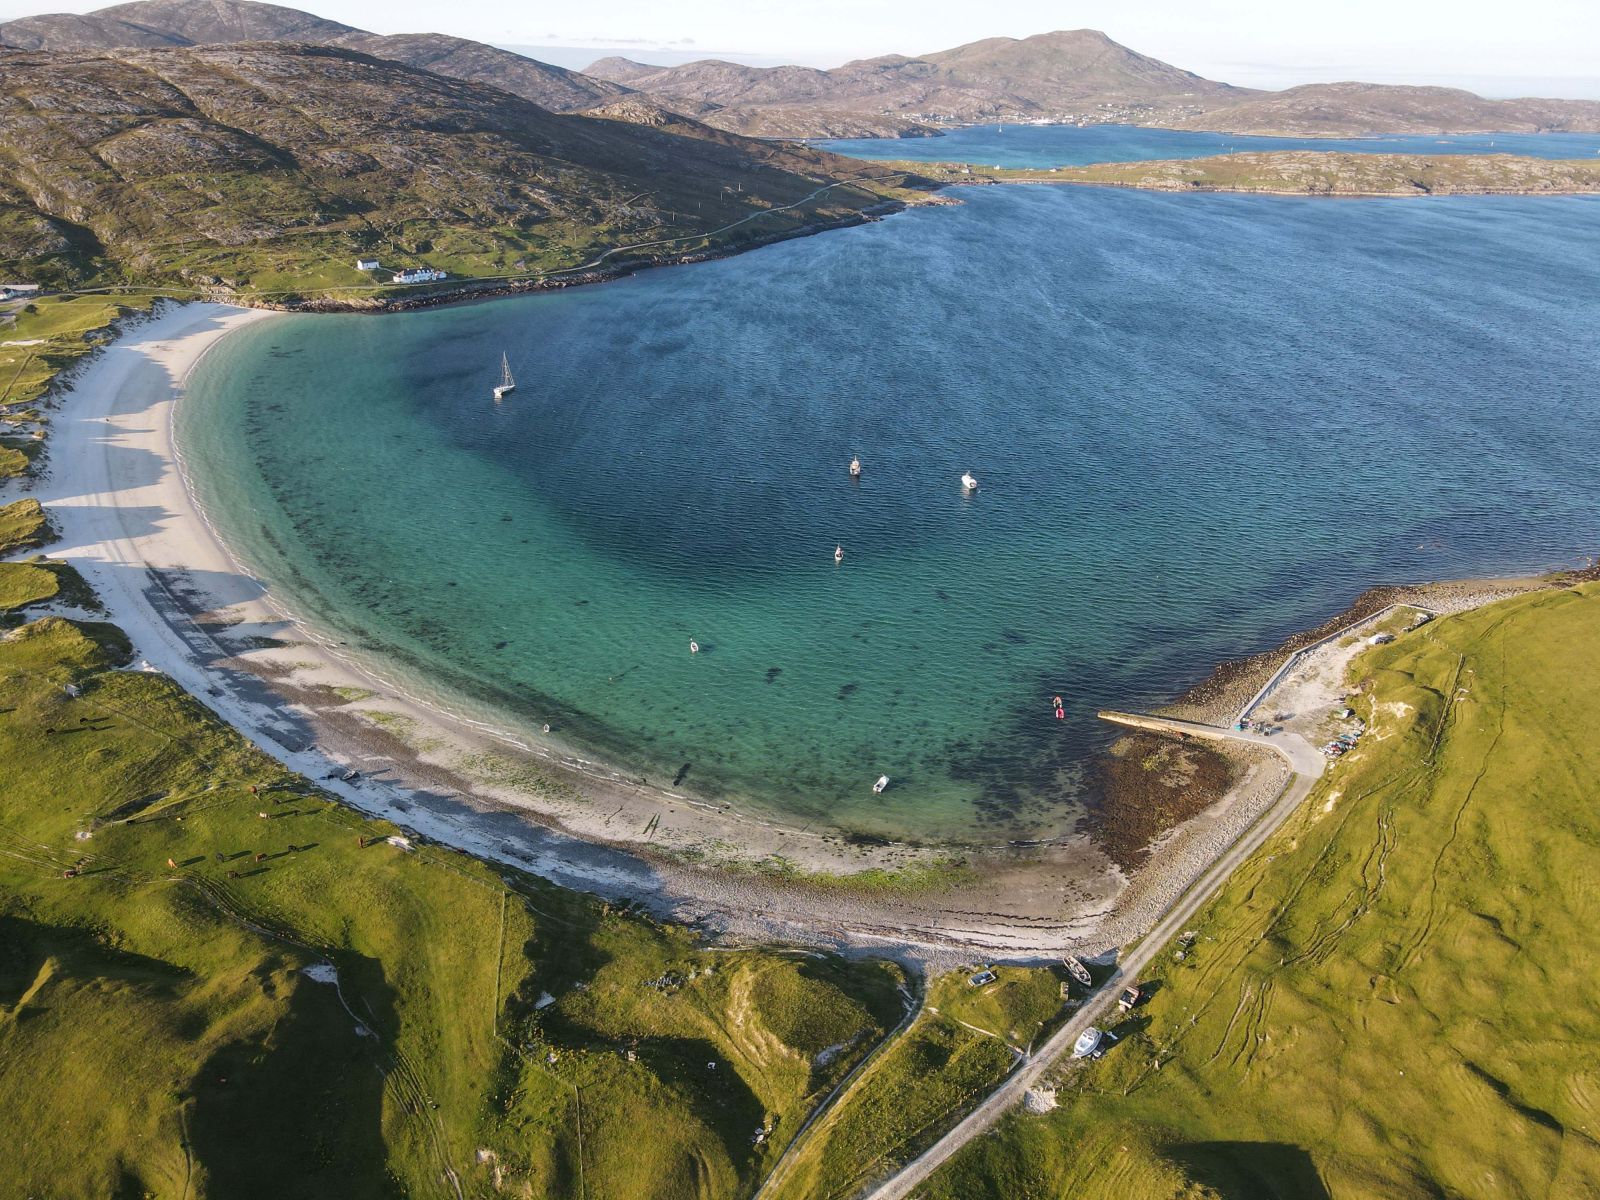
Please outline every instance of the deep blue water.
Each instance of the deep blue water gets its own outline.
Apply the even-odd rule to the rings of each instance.
[[[1094,710],[1157,703],[1211,668],[1333,614],[1370,583],[1519,571],[1569,562],[1600,547],[1600,199],[1567,197],[1360,201],[993,186],[960,192],[962,203],[587,289],[392,316],[294,316],[247,328],[204,359],[178,424],[201,493],[236,546],[293,605],[451,703],[598,754],[648,778],[790,817],[900,833],[1020,836],[1071,828],[1085,759],[1102,740]],[[520,386],[501,406],[488,397],[506,350]],[[1048,697],[1065,694],[1070,720],[1051,720]],[[880,771],[896,781],[880,801],[868,789]],[[969,468],[983,487],[967,498],[956,481]],[[852,454],[866,466],[858,485],[845,476]]]
[[[1072,126],[983,125],[960,128],[934,138],[832,140],[816,143],[826,149],[857,158],[935,162],[965,162],[1011,168],[1039,168],[1109,162],[1206,157],[1230,152],[1300,149],[1419,154],[1463,154],[1502,153],[1550,158],[1589,158],[1600,154],[1600,133],[1502,134],[1434,136],[1389,136],[1354,139],[1305,139],[1250,136],[1144,128],[1124,125]]]

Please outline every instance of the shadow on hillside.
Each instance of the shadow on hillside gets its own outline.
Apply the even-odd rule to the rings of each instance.
[[[1206,1142],[1174,1146],[1167,1151],[1169,1156],[1184,1167],[1195,1182],[1211,1187],[1225,1200],[1332,1200],[1310,1154],[1298,1146],[1282,1143],[1256,1142]]]
[[[192,1084],[191,1146],[207,1177],[208,1194],[240,1198],[301,1196],[386,1197],[398,1194],[387,1171],[383,1124],[383,1099],[389,1067],[380,1044],[358,1032],[333,987],[300,978],[275,1022],[216,1051],[201,1067]],[[350,989],[352,974],[368,975],[340,956],[345,988]],[[372,983],[363,977],[360,996],[370,1000]],[[383,982],[382,1005],[390,1008],[391,991]],[[426,1113],[411,1119],[427,1121]]]
[[[131,984],[165,1000],[173,998],[188,973],[163,960],[105,945],[90,932],[75,927],[51,925],[16,916],[0,915],[0,1010],[13,1010],[10,1015],[23,1020],[32,1011],[18,1012],[14,1010],[37,982],[46,981],[52,973],[65,978],[102,981],[103,987],[115,983]]]

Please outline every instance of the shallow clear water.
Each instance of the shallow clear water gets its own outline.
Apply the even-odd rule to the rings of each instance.
[[[1600,544],[1595,465],[1600,441],[1600,202],[1587,198],[1342,201],[993,186],[959,193],[964,203],[587,289],[383,317],[297,315],[246,328],[202,360],[177,428],[202,498],[237,550],[297,609],[456,706],[554,736],[666,784],[804,821],[931,835],[1032,836],[1070,828],[1080,814],[1073,785],[1101,737],[1095,709],[1156,703],[1227,657],[1256,650],[1339,609],[1369,583],[1530,569],[1573,560]],[[489,397],[506,350],[520,385],[499,407]],[[983,488],[964,497],[957,478],[970,467]],[[896,781],[880,800],[868,788],[880,771]],[[1065,696],[1069,720],[1051,719],[1051,694]],[[859,453],[866,475],[853,485],[845,467]]]
[[[932,138],[829,140],[817,145],[854,158],[935,162],[967,162],[1011,168],[1032,168],[1155,159],[1195,158],[1234,152],[1302,149],[1378,153],[1433,154],[1501,153],[1549,158],[1589,158],[1600,154],[1600,133],[1496,134],[1436,136],[1389,136],[1352,139],[1307,139],[1264,137],[1144,128],[1123,125],[1073,126],[980,125],[960,128]]]

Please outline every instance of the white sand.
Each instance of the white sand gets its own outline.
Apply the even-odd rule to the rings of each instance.
[[[34,490],[63,535],[49,553],[79,568],[136,646],[136,662],[166,673],[275,758],[361,809],[490,861],[508,863],[566,886],[646,902],[661,915],[704,924],[712,932],[747,940],[783,940],[944,961],[979,946],[991,957],[1025,958],[1070,950],[1093,954],[1139,934],[1282,787],[1276,771],[1252,770],[1233,794],[1171,836],[1132,887],[1080,836],[1047,846],[967,853],[971,876],[953,886],[911,895],[795,886],[758,873],[777,856],[800,870],[844,874],[868,868],[901,869],[939,862],[941,851],[909,846],[854,846],[832,831],[802,830],[754,820],[730,809],[644,789],[602,769],[543,750],[543,760],[511,756],[491,730],[465,724],[405,696],[398,682],[377,679],[286,617],[220,542],[186,488],[170,431],[187,373],[219,337],[273,314],[214,305],[165,306],[94,359],[56,409],[46,476]],[[353,767],[363,778],[348,784],[337,777]],[[531,768],[540,786],[528,787],[523,768]]]
[[[163,307],[151,320],[127,330],[80,374],[55,410],[47,471],[34,490],[62,534],[49,553],[78,567],[136,646],[136,664],[166,673],[275,758],[362,809],[484,858],[513,864],[566,886],[649,902],[658,912],[737,935],[847,946],[920,947],[919,954],[972,945],[1020,954],[1083,946],[1123,886],[1082,838],[1028,851],[993,850],[975,859],[982,878],[922,896],[847,894],[776,883],[751,869],[777,855],[801,870],[845,874],[868,868],[899,869],[939,862],[946,852],[910,846],[855,846],[831,831],[800,830],[747,818],[737,812],[639,788],[598,768],[573,773],[571,761],[536,764],[557,774],[563,785],[531,794],[492,769],[474,778],[464,765],[507,752],[491,735],[417,703],[288,621],[217,537],[186,487],[172,440],[172,417],[188,373],[216,340],[272,313],[207,304]],[[334,778],[352,767],[363,776],[353,784]]]
[[[136,647],[136,662],[167,674],[276,759],[316,780],[347,765],[305,743],[297,716],[263,689],[249,687],[242,673],[219,671],[214,664],[230,657],[188,618],[177,598],[180,584],[204,592],[208,608],[224,610],[261,632],[285,630],[281,617],[265,600],[262,587],[238,568],[191,500],[173,450],[170,424],[183,381],[206,350],[226,334],[274,314],[211,304],[169,306],[113,343],[80,375],[54,418],[46,477],[33,489],[62,536],[48,553],[77,567]],[[398,797],[329,780],[328,787],[362,809],[421,826],[393,803]],[[639,882],[625,872],[585,881],[624,889]],[[317,658],[306,646],[296,650],[299,658]]]

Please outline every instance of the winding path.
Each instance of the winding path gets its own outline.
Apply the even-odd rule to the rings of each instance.
[[[1120,962],[1114,972],[1080,1009],[971,1113],[909,1164],[865,1194],[867,1200],[898,1200],[909,1195],[966,1144],[992,1128],[1001,1117],[1101,1015],[1111,1008],[1123,987],[1132,982],[1183,929],[1233,872],[1275,832],[1307,796],[1326,765],[1320,753],[1300,736],[1288,732],[1269,736],[1197,723],[1116,712],[1101,712],[1101,718],[1131,727],[1174,732],[1216,740],[1235,741],[1264,746],[1282,755],[1294,773],[1280,798],[1169,907],[1161,919]]]

